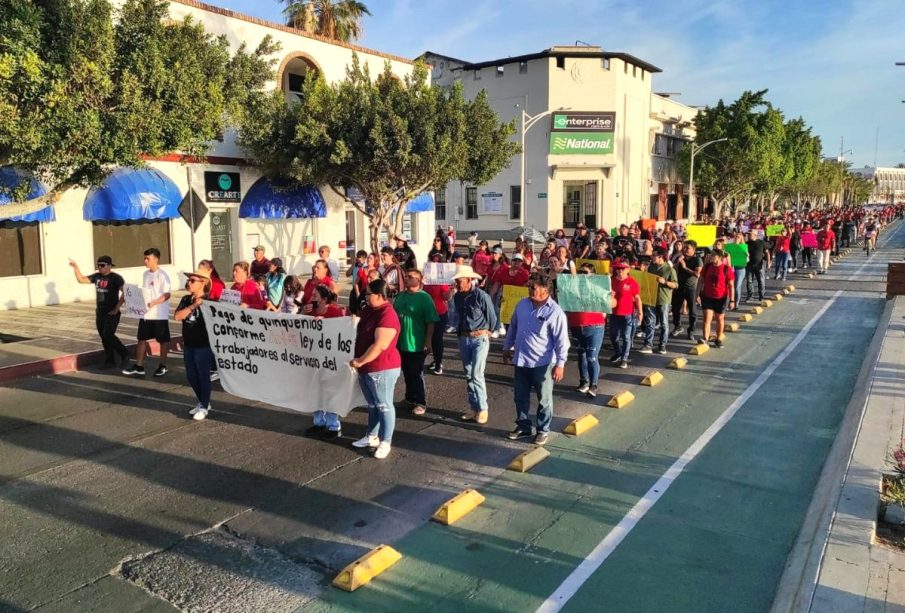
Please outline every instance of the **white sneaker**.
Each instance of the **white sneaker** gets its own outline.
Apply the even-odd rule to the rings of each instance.
[[[374,459],[385,459],[389,454],[391,450],[391,446],[390,443],[384,442],[380,442],[376,449],[374,453]]]
[[[198,411],[193,415],[193,420],[200,421],[205,419],[209,413],[210,407],[204,408],[199,407]]]
[[[491,333],[491,338],[496,339],[500,338],[500,333],[497,331],[495,331]]]
[[[210,375],[210,380],[211,382],[215,382],[220,380],[220,376],[219,371],[212,371]]]
[[[194,415],[198,413],[199,411],[204,410],[205,407],[199,403],[193,408],[193,409],[189,411],[189,414],[194,416]]]
[[[366,436],[352,443],[353,447],[360,448],[377,448],[380,444],[379,438],[376,436]]]
[[[448,326],[450,327],[447,327],[446,332],[447,334],[451,334],[456,332],[456,328],[452,326]]]

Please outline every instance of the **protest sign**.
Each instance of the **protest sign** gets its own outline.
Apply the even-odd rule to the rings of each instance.
[[[456,263],[438,263],[432,262],[424,264],[423,271],[423,285],[453,285],[454,282],[452,278],[456,270]]]
[[[520,286],[504,285],[502,289],[502,297],[500,313],[500,318],[503,324],[507,325],[510,323],[517,304],[523,298],[528,297],[528,288]]]
[[[136,285],[132,284],[125,284],[123,287],[124,303],[121,312],[123,316],[138,319],[142,319],[146,314],[148,309],[147,304],[150,300],[147,290]]]
[[[648,230],[652,231],[656,229],[657,220],[653,218],[641,218],[641,228],[644,230]]]
[[[558,275],[557,280],[557,300],[563,311],[576,312],[592,312],[611,313],[611,288],[610,277],[605,275],[581,275]]]
[[[596,274],[601,275],[610,275],[610,260],[599,260],[579,259],[575,259],[576,268],[580,268],[584,264],[591,264],[595,269]]]
[[[804,232],[800,234],[801,238],[801,244],[802,248],[806,248],[817,249],[817,243],[816,234],[812,232]]]
[[[323,410],[345,416],[354,408],[365,404],[358,383],[356,371],[349,366],[354,353],[356,330],[350,317],[320,319],[304,316],[243,309],[223,303],[205,302],[201,309],[223,388],[232,395],[305,413]]]
[[[748,249],[747,244],[728,243],[724,246],[724,250],[729,254],[732,267],[735,268],[743,268],[746,266],[748,258]]]
[[[781,224],[777,224],[775,225],[768,225],[766,229],[766,236],[769,237],[776,236],[780,236],[785,226]]]
[[[686,228],[686,240],[694,240],[698,246],[707,247],[711,247],[716,239],[716,225],[688,225]]]
[[[659,285],[657,276],[640,270],[632,269],[628,273],[639,285],[642,304],[650,306],[655,306],[657,302],[657,297]]]
[[[241,303],[241,292],[238,290],[227,289],[223,290],[219,299],[219,302],[232,305],[239,306]]]

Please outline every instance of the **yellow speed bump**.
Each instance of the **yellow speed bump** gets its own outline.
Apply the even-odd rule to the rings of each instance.
[[[783,300],[784,296],[782,293],[778,293],[774,295],[774,300],[778,302],[779,301]]]
[[[751,309],[750,313],[754,315],[759,315],[763,313],[763,307],[757,306],[756,306]]]
[[[773,301],[766,299],[761,304],[761,306],[765,308],[769,308],[773,306]]]
[[[445,525],[452,524],[472,511],[485,501],[485,497],[473,489],[467,489],[442,505],[432,516],[433,520]]]
[[[812,273],[808,273],[807,277],[810,279],[814,279],[816,275],[814,274],[816,273],[810,272]]]
[[[739,321],[742,322],[750,322],[753,320],[753,316],[749,314],[744,314],[739,316]]]
[[[740,329],[740,325],[737,323],[730,323],[725,326],[725,329],[729,332],[738,332]]]
[[[664,380],[664,376],[658,371],[654,371],[650,373],[642,380],[641,385],[646,386],[652,387],[657,385]]]
[[[401,554],[387,545],[380,545],[344,568],[333,580],[332,586],[351,592],[368,583],[374,578],[392,566],[402,558]]]
[[[678,357],[669,362],[668,368],[677,370],[682,369],[686,367],[688,362],[687,358],[682,357]]]
[[[542,447],[536,446],[520,454],[508,465],[507,469],[519,472],[526,472],[545,459],[550,456],[550,452]]]
[[[698,356],[703,354],[709,351],[709,345],[705,343],[701,343],[696,345],[689,350],[689,354]]]
[[[598,425],[599,421],[591,414],[587,414],[572,421],[564,428],[563,433],[571,435],[578,436]]]
[[[630,391],[625,390],[618,393],[611,398],[607,404],[611,407],[619,409],[622,409],[634,400],[634,396]]]
[[[794,285],[789,285],[784,289],[786,290],[790,293],[794,292],[795,290],[796,289]]]

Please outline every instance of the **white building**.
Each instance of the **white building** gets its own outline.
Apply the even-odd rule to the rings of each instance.
[[[652,74],[661,71],[655,66],[625,53],[605,51],[598,47],[558,46],[533,54],[474,63],[430,52],[422,56],[432,67],[432,83],[443,87],[461,81],[466,97],[472,98],[485,89],[490,103],[503,121],[516,121],[516,139],[521,141],[523,116],[525,110],[524,154],[515,156],[510,166],[484,186],[451,183],[437,194],[436,220],[456,227],[460,234],[475,230],[488,237],[504,236],[509,229],[524,224],[543,230],[575,227],[578,223],[607,228],[648,216],[661,220],[683,218],[688,214],[683,202],[684,187],[675,170],[675,155],[685,141],[693,138],[692,122],[697,110],[651,92]]]
[[[251,259],[253,245],[264,244],[268,256],[281,256],[290,274],[309,274],[319,245],[327,245],[341,262],[358,248],[368,249],[367,219],[328,189],[309,188],[293,194],[273,191],[268,181],[246,163],[244,152],[235,145],[234,134],[227,133],[223,142],[215,143],[205,160],[183,165],[178,154],[151,161],[147,171],[118,170],[103,186],[90,192],[71,189],[57,204],[26,221],[4,220],[0,211],[0,308],[9,309],[94,299],[94,287],[77,284],[67,261],[73,257],[87,273],[100,255],[110,255],[127,282],[141,282],[143,249],[154,246],[161,250],[163,266],[175,283],[182,283],[177,271],[193,270],[198,260],[212,258],[224,278],[230,277],[233,262]],[[400,78],[411,72],[413,61],[338,42],[192,0],[170,0],[170,17],[179,20],[189,15],[213,35],[224,35],[234,51],[244,42],[253,50],[267,34],[280,44],[276,82],[290,100],[308,70],[317,70],[329,81],[343,80],[354,52],[375,76],[381,72],[386,61]],[[422,262],[433,236],[433,212],[412,214],[405,227]],[[15,173],[6,168],[0,179],[10,179]],[[191,229],[192,203],[196,230]]]
[[[888,204],[905,203],[905,168],[887,167],[865,167],[860,169],[851,169],[852,173],[871,179],[874,183],[874,188],[871,197],[871,203],[877,203]]]

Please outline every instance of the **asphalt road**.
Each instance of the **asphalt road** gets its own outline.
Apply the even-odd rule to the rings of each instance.
[[[192,422],[186,412],[194,403],[176,358],[166,378],[139,380],[99,371],[20,380],[0,392],[0,610],[80,611],[215,610],[219,611],[460,609],[495,611],[534,610],[567,583],[570,610],[763,611],[769,605],[882,309],[886,259],[901,258],[905,228],[892,227],[885,247],[868,261],[856,251],[827,275],[810,281],[793,274],[796,292],[729,337],[725,348],[692,358],[686,371],[665,371],[667,361],[688,351],[689,341],[675,341],[668,356],[637,355],[627,372],[604,365],[599,397],[593,402],[571,391],[578,381],[574,362],[557,392],[555,430],[590,410],[601,425],[578,439],[557,435],[549,446],[552,457],[525,475],[506,472],[505,465],[528,446],[504,439],[514,420],[509,368],[503,365],[496,344],[488,365],[491,422],[485,427],[461,425],[457,418],[466,405],[460,365],[450,336],[444,377],[429,377],[429,414],[418,418],[400,410],[393,452],[386,461],[376,461],[348,445],[364,433],[365,414],[358,410],[344,422],[344,438],[328,442],[302,437],[309,417],[228,396],[217,388],[208,420]],[[670,466],[735,403],[737,410],[597,567],[578,583],[568,578],[641,500]],[[405,558],[370,585],[350,595],[329,586],[331,578],[348,563],[380,543],[392,544]],[[486,495],[487,503],[451,528],[428,522],[437,506],[468,486]],[[611,394],[630,389],[637,399],[621,411],[604,406]],[[640,379],[655,368],[667,375],[660,387],[640,388]]]

